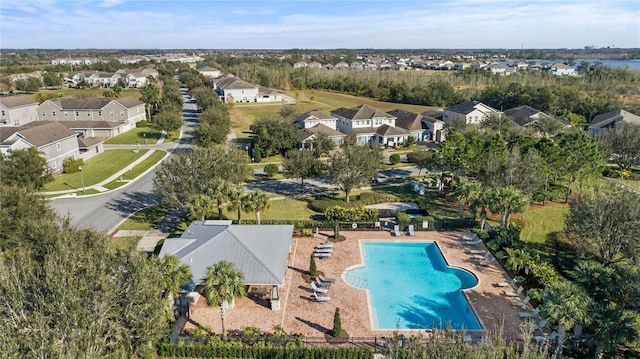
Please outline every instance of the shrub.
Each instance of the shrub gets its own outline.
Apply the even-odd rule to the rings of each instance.
[[[390,155],[389,160],[392,165],[395,165],[399,163],[400,161],[400,155],[395,153]]]
[[[392,194],[382,194],[378,192],[368,191],[370,192],[365,192],[361,193],[359,197],[358,202],[363,205],[368,205],[381,203],[388,202],[394,202],[399,200],[397,196]]]
[[[313,229],[309,228],[302,228],[301,231],[302,236],[306,236],[309,237],[313,236]]]
[[[262,155],[259,147],[255,147],[254,155],[254,159],[253,159],[255,163],[260,163],[262,159]]]
[[[411,218],[411,223],[414,224],[416,230],[433,230],[434,222],[434,221],[433,217],[429,216],[418,216]],[[428,222],[427,228],[423,228],[423,222]]]
[[[342,334],[341,320],[340,316],[340,312],[339,307],[335,309],[334,317],[332,333],[334,337],[340,337]]]
[[[400,226],[400,230],[403,231],[407,230],[408,226],[411,222],[411,218],[408,214],[403,212],[399,212],[396,216],[396,220],[398,225]]]
[[[83,160],[82,158],[74,159],[70,157],[63,161],[63,168],[65,173],[69,174],[79,172],[79,167],[83,165]]]
[[[309,273],[311,277],[315,277],[317,274],[317,266],[315,262],[315,259],[313,254],[311,254],[310,257]]]
[[[264,173],[268,175],[266,176],[272,177],[279,172],[279,166],[276,164],[266,164],[264,168]]]
[[[328,208],[325,212],[325,216],[328,221],[353,222],[367,222],[374,221],[378,219],[378,213],[377,209],[371,208],[367,208],[363,206],[351,208],[346,208],[339,206],[335,206]]]
[[[147,120],[142,120],[136,123],[136,127],[141,128],[145,128],[149,126],[149,124]]]

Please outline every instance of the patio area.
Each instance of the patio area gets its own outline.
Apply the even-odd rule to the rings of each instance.
[[[404,241],[435,240],[449,265],[466,269],[475,274],[479,282],[477,286],[465,292],[485,330],[491,334],[502,328],[506,339],[515,339],[519,337],[521,320],[518,315],[519,311],[532,309],[512,307],[510,300],[517,299],[504,296],[505,288],[496,287],[495,283],[510,280],[497,262],[482,266],[473,261],[469,249],[486,249],[483,245],[473,246],[464,245],[460,240],[464,232],[415,232],[414,236],[403,235],[396,237],[385,231],[342,231],[345,241],[334,243],[334,250],[330,258],[316,259],[317,269],[327,277],[335,278],[336,282],[329,289],[330,301],[319,303],[313,297],[313,291],[302,275],[309,269],[309,259],[315,246],[324,242],[331,233],[320,233],[312,237],[293,238],[284,285],[279,291],[281,310],[271,310],[264,288],[249,288],[248,296],[235,300],[235,308],[227,311],[227,331],[239,331],[248,326],[260,328],[261,332],[272,333],[274,326],[279,325],[289,334],[301,334],[308,337],[321,337],[331,332],[335,307],[340,308],[342,327],[351,337],[376,337],[391,336],[394,331],[373,329],[369,311],[367,292],[353,287],[342,279],[342,275],[348,268],[362,263],[359,245],[359,240]],[[214,333],[221,333],[220,312],[218,307],[210,308],[205,305],[205,299],[201,296],[195,305],[191,305],[191,314],[184,331],[190,332],[198,325],[210,328]],[[400,330],[402,334],[409,336],[417,334],[420,330]]]

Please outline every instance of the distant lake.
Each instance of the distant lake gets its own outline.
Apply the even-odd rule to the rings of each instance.
[[[622,67],[626,66],[630,69],[636,70],[640,70],[640,60],[605,60],[583,59],[574,60],[576,68],[581,62],[585,61],[591,64],[599,62],[606,66],[611,67]],[[530,60],[542,65],[550,63],[563,63],[567,60]],[[514,61],[503,61],[502,64],[509,65],[514,63]]]

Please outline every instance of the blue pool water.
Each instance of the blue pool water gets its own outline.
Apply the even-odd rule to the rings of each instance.
[[[385,242],[361,242],[365,266],[352,269],[345,273],[345,279],[352,285],[369,291],[374,328],[379,329],[417,329],[446,328],[448,324],[453,329],[465,329],[470,330],[483,329],[461,290],[471,288],[477,285],[477,278],[466,270],[450,267],[446,263],[440,250],[434,242],[407,243]]]

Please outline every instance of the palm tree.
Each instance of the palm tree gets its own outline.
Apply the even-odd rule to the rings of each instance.
[[[208,268],[203,288],[203,294],[206,298],[206,302],[207,306],[220,306],[221,314],[222,330],[223,340],[226,340],[226,310],[234,308],[234,302],[236,297],[244,297],[246,293],[244,281],[244,274],[238,270],[234,263],[223,260]]]
[[[605,353],[614,358],[618,356],[618,345],[627,342],[631,342],[639,338],[635,328],[636,324],[636,316],[626,314],[622,309],[618,308],[613,304],[608,304],[600,302],[593,306],[589,313],[592,319],[593,327],[587,341],[596,348],[595,353],[597,358],[601,358]]]
[[[188,215],[189,219],[194,220],[204,220],[214,209],[214,203],[212,199],[208,196],[204,195],[196,195],[190,197],[187,202],[186,206],[189,212]]]
[[[512,213],[522,213],[527,207],[528,201],[524,195],[519,191],[510,187],[501,188],[494,192],[489,203],[489,207],[492,212],[501,214],[500,228],[504,228],[508,226]]]
[[[231,192],[228,195],[228,210],[237,212],[237,223],[240,224],[241,222],[241,212],[245,210],[246,208],[248,196],[244,194],[244,189],[241,187],[229,191]]]
[[[481,189],[481,185],[478,183],[469,181],[461,178],[457,178],[454,183],[453,187],[453,191],[449,193],[449,196],[455,197],[459,202],[459,213],[460,219],[464,219],[464,207],[466,202],[472,202],[479,197]]]
[[[260,223],[260,212],[267,210],[271,207],[271,203],[268,197],[266,192],[260,190],[256,190],[256,191],[249,193],[247,198],[246,207],[247,211],[251,211],[255,212],[256,219],[258,226]]]
[[[491,199],[491,193],[487,187],[480,186],[477,197],[475,199],[472,204],[472,206],[474,213],[474,221],[478,209],[480,209],[480,218],[481,220],[480,229],[484,230],[486,220],[487,216],[487,209],[489,208],[489,204]]]
[[[228,199],[228,195],[232,189],[231,183],[225,180],[220,178],[215,178],[211,186],[209,195],[217,202],[218,214],[219,219],[222,219],[222,210],[224,202]]]
[[[562,352],[562,347],[566,332],[576,325],[584,325],[588,319],[588,309],[590,305],[590,298],[582,287],[570,282],[558,282],[558,283],[548,287],[544,299],[541,309],[542,316],[551,321],[558,323],[559,342],[558,343],[558,352]]]
[[[178,295],[181,287],[189,283],[191,276],[191,268],[187,265],[181,264],[178,258],[172,255],[166,255],[157,260],[158,269],[162,276],[162,286],[164,290],[163,296],[166,298],[170,298]]]

